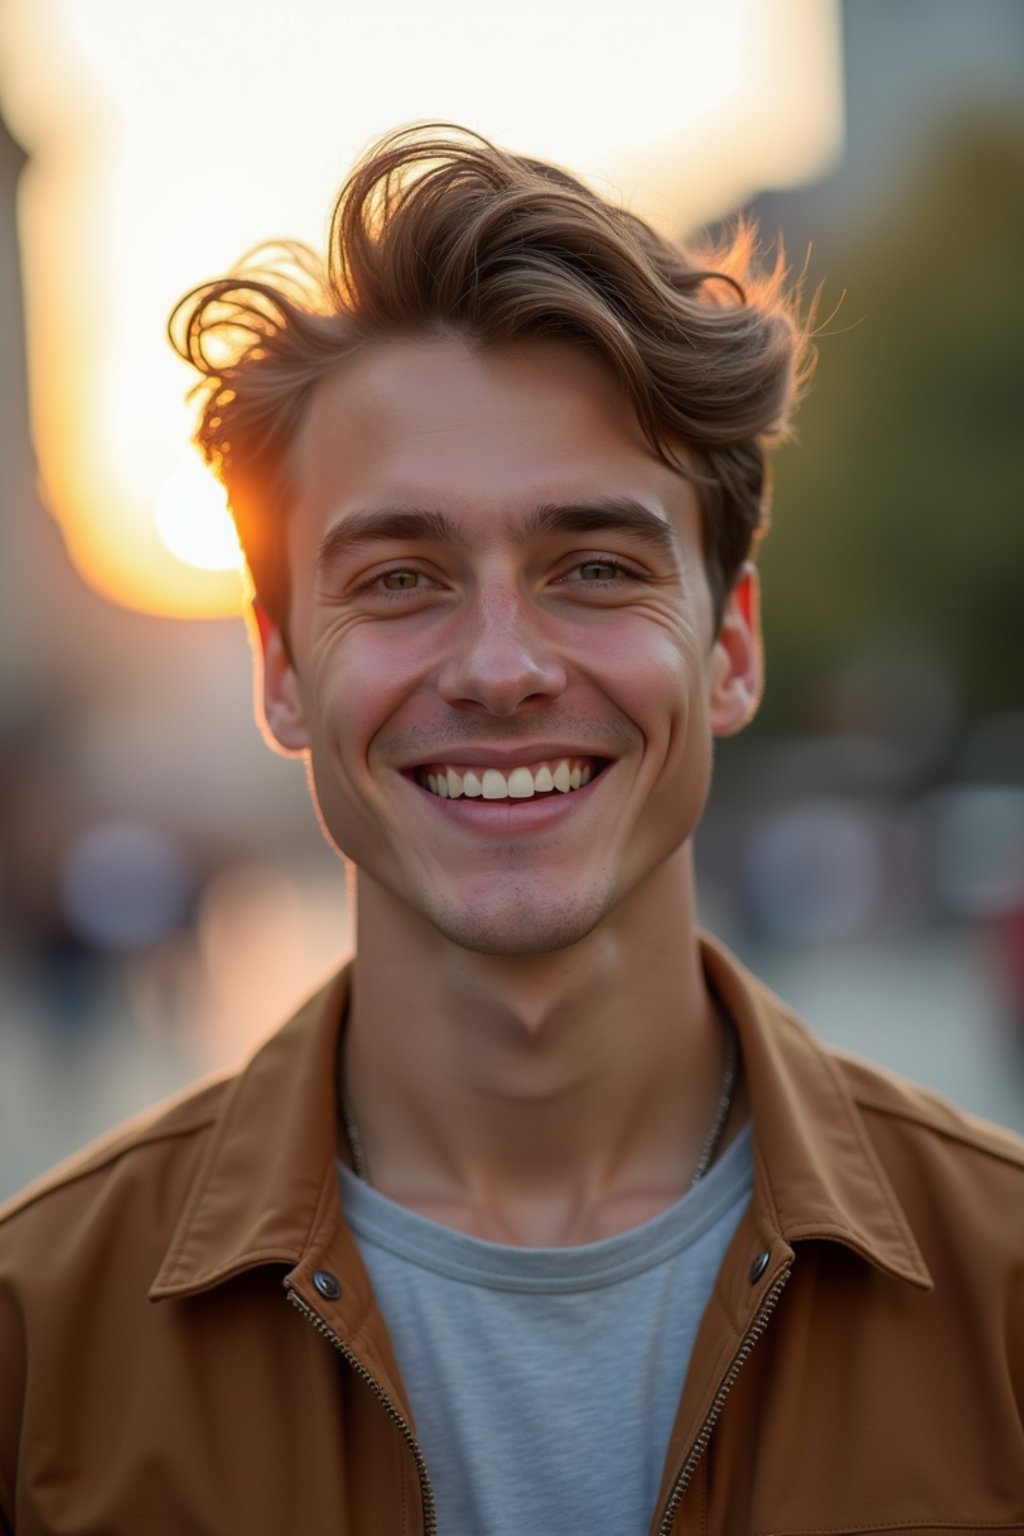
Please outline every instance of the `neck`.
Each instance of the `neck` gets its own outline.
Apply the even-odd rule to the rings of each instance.
[[[358,1123],[372,1183],[383,1193],[428,1215],[487,1237],[536,1245],[592,1239],[645,1219],[681,1195],[691,1180],[718,1103],[728,1038],[704,982],[696,939],[688,850],[663,866],[584,941],[548,955],[508,958],[471,953],[442,939],[434,928],[363,877],[357,894],[358,942],[344,1064],[347,1095]],[[738,1102],[726,1138],[742,1123]]]

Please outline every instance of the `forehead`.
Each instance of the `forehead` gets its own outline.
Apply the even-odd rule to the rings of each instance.
[[[490,515],[508,520],[546,503],[614,496],[636,500],[668,519],[696,524],[696,498],[691,483],[657,458],[644,437],[632,407],[609,366],[581,349],[554,342],[534,342],[500,350],[475,350],[454,339],[377,342],[327,376],[314,391],[293,451],[295,538],[315,539],[348,512],[380,506],[416,506],[440,509],[485,527]]]

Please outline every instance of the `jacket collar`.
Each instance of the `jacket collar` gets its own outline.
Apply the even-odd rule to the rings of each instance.
[[[337,1052],[349,994],[349,972],[346,966],[256,1051],[249,1063],[228,1085],[187,1201],[150,1295],[153,1299],[202,1291],[257,1264],[275,1263],[296,1266],[322,1243],[327,1192],[333,1193],[332,1208],[340,1206],[335,1169]]]
[[[883,1271],[929,1290],[932,1280],[899,1201],[871,1141],[863,1118],[836,1055],[826,1049],[768,988],[747,972],[720,944],[702,936],[702,958],[707,982],[737,1029],[750,1097],[756,1148],[755,1198],[767,1226],[786,1242],[819,1238],[843,1243]]]
[[[308,1265],[330,1243],[336,1259],[349,1258],[360,1273],[354,1242],[342,1223],[335,1171],[337,1054],[348,997],[349,975],[345,968],[264,1044],[229,1086],[183,1212],[150,1295],[153,1299],[201,1291],[258,1264]],[[738,1030],[754,1121],[757,1166],[755,1196],[763,1224],[786,1243],[814,1238],[841,1242],[886,1273],[928,1289],[932,1283],[902,1209],[870,1141],[859,1110],[835,1060],[795,1017],[720,945],[702,937],[702,956],[708,982]]]

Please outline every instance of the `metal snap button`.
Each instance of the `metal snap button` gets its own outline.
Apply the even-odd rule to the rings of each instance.
[[[758,1254],[752,1263],[749,1272],[749,1280],[751,1284],[756,1283],[764,1273],[768,1266],[770,1261],[770,1252],[766,1250]]]
[[[340,1297],[342,1289],[341,1283],[333,1273],[325,1270],[317,1270],[313,1276],[313,1283],[318,1292],[327,1299],[334,1300]]]

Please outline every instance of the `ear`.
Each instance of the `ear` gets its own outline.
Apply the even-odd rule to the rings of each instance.
[[[262,662],[262,707],[265,724],[277,747],[287,755],[297,754],[306,749],[309,743],[299,682],[287,645],[277,625],[257,599],[252,606],[253,627]]]
[[[709,673],[709,715],[713,734],[723,737],[734,734],[744,727],[756,712],[761,696],[763,684],[763,662],[760,623],[760,592],[757,569],[749,562],[744,565],[727,599],[718,633],[713,644]]]

